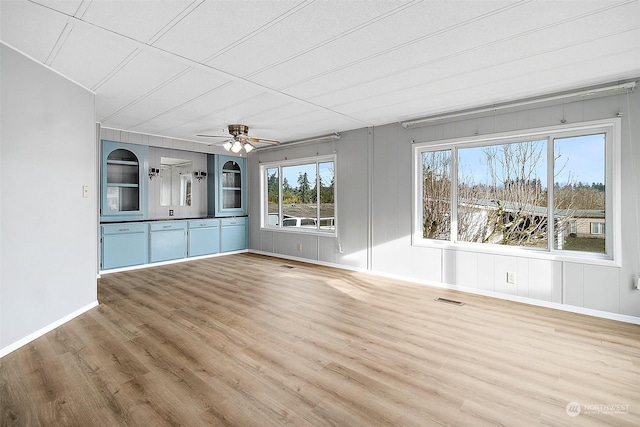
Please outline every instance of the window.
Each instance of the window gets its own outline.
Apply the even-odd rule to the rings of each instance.
[[[619,121],[602,121],[571,127],[563,127],[467,140],[444,141],[435,144],[414,144],[415,209],[414,240],[420,242],[441,241],[455,243],[516,247],[520,249],[613,259],[614,188],[618,185],[614,180],[615,158]]]
[[[310,159],[303,159],[275,164],[266,164],[261,166],[261,173],[263,181],[263,192],[262,196],[264,208],[262,225],[267,228],[284,229],[291,231],[312,231],[335,232],[335,161],[334,156]]]
[[[593,222],[589,225],[591,225],[591,234],[600,235],[606,234],[605,233],[605,223],[599,222]]]

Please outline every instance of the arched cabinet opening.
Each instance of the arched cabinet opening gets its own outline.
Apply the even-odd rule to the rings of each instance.
[[[106,164],[107,172],[107,205],[106,209],[108,213],[138,211],[140,208],[140,190],[139,186],[140,168],[140,163],[136,155],[129,150],[121,149],[117,149],[108,155]]]
[[[102,140],[101,201],[101,221],[114,221],[146,218],[147,183],[144,179],[148,172],[148,147],[144,146]]]

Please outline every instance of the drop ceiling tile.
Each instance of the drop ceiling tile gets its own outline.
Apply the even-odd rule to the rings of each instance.
[[[143,42],[149,41],[162,29],[192,4],[194,0],[156,0],[154,1],[93,1],[87,9],[82,18],[83,20],[104,28],[109,28],[109,30]]]
[[[112,71],[129,55],[135,51],[136,45],[129,41],[106,36],[100,31],[95,31],[87,27],[74,25],[66,40],[53,60],[51,67],[75,81],[89,88],[93,87]]]
[[[0,2],[0,39],[10,45],[40,62],[44,63],[55,45],[57,39],[67,24],[67,17],[30,2],[4,0]]]
[[[299,97],[311,97],[331,91],[339,91],[367,81],[373,81],[383,76],[426,65],[435,64],[448,58],[484,47],[489,47],[483,51],[488,54],[484,61],[492,61],[494,54],[500,54],[503,44],[512,39],[518,40],[518,34],[535,34],[532,46],[544,45],[534,39],[541,38],[547,31],[554,32],[552,45],[561,45],[566,38],[563,34],[570,34],[572,30],[567,30],[567,26],[575,16],[592,13],[595,8],[612,3],[594,2],[582,2],[578,5],[561,2],[556,8],[541,8],[535,3],[526,3],[480,19],[474,19],[463,15],[460,22],[467,23],[458,27],[450,21],[448,27],[456,30],[437,32],[411,43],[397,44],[398,49],[388,50],[383,54],[370,56],[347,67],[334,69],[324,73],[316,73],[317,78],[312,78],[297,84],[293,82],[286,87],[286,92]],[[630,16],[616,7],[610,14],[621,16]],[[542,27],[549,28],[542,31],[536,31]],[[311,58],[313,62],[321,58]],[[415,18],[407,17],[408,22]],[[528,44],[522,48],[530,48]],[[295,64],[291,66],[295,72]]]
[[[385,115],[396,116],[399,120],[410,117],[415,117],[509,101],[569,89],[582,87],[619,79],[629,75],[629,70],[640,70],[638,47],[631,47],[603,55],[590,56],[588,53],[600,47],[591,45],[583,45],[584,52],[555,51],[543,57],[530,58],[480,73],[472,73],[409,89],[405,92],[392,96],[373,97],[350,103],[339,109],[345,113],[379,124],[379,117]],[[626,36],[640,36],[640,29]],[[609,44],[617,40],[603,40],[598,43]],[[568,55],[574,59],[567,61],[561,60]]]
[[[291,60],[277,67],[272,68],[250,78],[255,82],[273,87],[288,88],[296,84],[361,61],[367,58],[374,58],[388,51],[426,39],[452,28],[456,28],[468,21],[472,22],[479,15],[494,13],[504,7],[511,6],[513,2],[465,2],[465,7],[460,7],[451,2],[425,2],[413,4],[409,7],[326,45]],[[431,53],[421,50],[419,57],[407,57],[402,59],[412,62]],[[389,62],[387,67],[395,68],[395,64]]]
[[[87,2],[89,0],[32,0],[32,2],[43,6],[63,13],[67,15],[72,16],[79,10],[80,6],[83,2]],[[1,1],[4,2],[4,0]]]
[[[195,99],[203,94],[229,82],[211,73],[192,68],[187,70],[178,77],[164,85],[125,109],[117,115],[108,120],[106,126],[111,127],[118,127],[128,130],[158,134],[156,127],[149,124],[151,122],[157,123],[157,119],[162,116],[169,116],[181,106]]]
[[[299,1],[280,0],[276,1],[252,2],[248,1],[211,1],[202,3],[195,11],[187,16],[154,43],[154,46],[167,50],[196,61],[202,61],[214,54],[224,49],[238,40],[249,35],[303,2]],[[247,58],[235,57],[234,61],[245,62]]]
[[[254,37],[242,43],[217,57],[208,63],[213,66],[235,75],[248,76],[259,70],[266,69],[281,62],[284,67],[288,59],[297,57],[307,51],[340,38],[358,27],[366,24],[374,19],[405,5],[408,1],[345,2],[328,2],[324,1],[312,3],[260,33],[258,37]],[[237,58],[245,58],[241,62]]]
[[[101,85],[96,90],[97,97],[96,108],[98,121],[102,121],[139,98],[159,87],[165,82],[186,68],[183,63],[172,61],[163,56],[156,55],[151,52],[139,52],[131,60]]]

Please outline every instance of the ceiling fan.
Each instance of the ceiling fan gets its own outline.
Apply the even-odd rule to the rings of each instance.
[[[231,151],[237,153],[243,149],[248,153],[256,148],[253,144],[258,143],[262,143],[274,145],[279,145],[280,141],[252,137],[248,136],[249,127],[241,124],[232,124],[228,126],[228,131],[232,138],[225,135],[216,135],[198,134],[197,137],[224,138],[228,140],[214,144],[221,144],[227,151]]]

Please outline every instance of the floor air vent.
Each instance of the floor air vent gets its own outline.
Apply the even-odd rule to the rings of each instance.
[[[281,265],[282,268],[293,269],[294,267],[295,266],[285,265]]]
[[[444,298],[437,298],[433,300],[435,301],[450,304],[455,305],[462,306],[466,303],[462,302]]]

